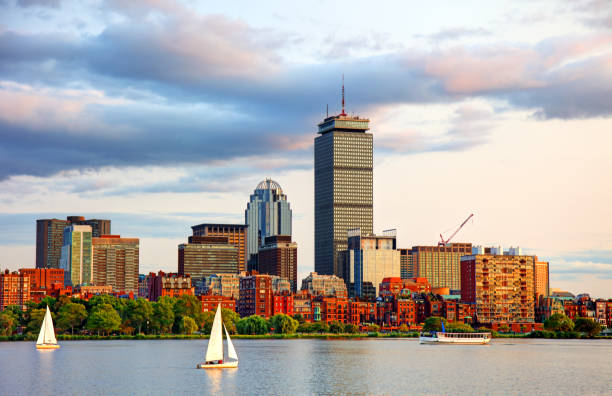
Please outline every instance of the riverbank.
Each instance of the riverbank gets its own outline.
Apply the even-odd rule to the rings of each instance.
[[[359,333],[355,334],[343,333],[339,334],[333,333],[316,334],[308,333],[282,334],[242,335],[238,334],[232,335],[232,339],[353,339],[376,338],[400,338],[417,339],[419,334],[415,332],[411,333],[384,333],[374,332],[372,333]],[[147,335],[143,334],[133,335],[111,335],[107,336],[89,335],[68,335],[61,334],[57,335],[58,341],[85,340],[137,340],[196,339],[208,339],[210,335],[196,334],[189,335],[173,334],[159,334]],[[612,336],[597,336],[593,338],[582,337],[580,334],[562,334],[536,332],[524,334],[495,334],[494,338],[537,338],[560,339],[612,339]],[[0,336],[0,342],[5,341],[36,341],[37,335],[14,335],[10,336]]]

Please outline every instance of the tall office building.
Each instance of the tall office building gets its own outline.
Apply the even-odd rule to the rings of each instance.
[[[290,283],[292,292],[297,292],[297,243],[291,241],[291,235],[277,235],[265,237],[265,244],[261,246],[258,256],[258,267],[260,273],[274,275],[287,279]]]
[[[461,256],[472,255],[472,245],[469,243],[452,243],[446,246],[414,246],[410,252],[411,256],[411,260],[406,261],[412,265],[412,277],[418,277],[427,278],[432,288],[448,288],[452,290],[460,290],[461,284]]]
[[[37,220],[36,244],[36,268],[60,268],[59,265],[63,243],[64,228],[70,225],[88,225],[92,227],[92,237],[99,237],[102,235],[111,234],[111,220],[97,219],[91,219],[87,220],[81,216],[68,216],[66,220],[54,219],[41,219]]]
[[[101,237],[96,237],[92,238],[93,252],[93,281],[96,286],[112,286],[114,291],[132,292],[137,293],[138,289],[139,261],[139,238],[122,238],[118,235],[104,235]]]
[[[347,250],[347,230],[359,227],[364,234],[371,234],[373,230],[373,135],[367,132],[369,128],[369,120],[355,116],[349,116],[344,112],[344,98],[342,114],[325,118],[318,126],[318,135],[315,139],[314,155],[315,167],[315,271],[320,274],[333,274],[339,251]]]
[[[246,267],[247,249],[248,225],[242,224],[210,224],[206,223],[201,225],[192,226],[193,236],[212,236],[227,237],[229,245],[235,245],[238,249],[238,272],[244,271]]]
[[[534,265],[534,277],[535,297],[537,302],[539,296],[548,297],[549,295],[549,263],[547,262],[539,261],[536,255]]]
[[[225,273],[230,274],[239,274],[239,268],[238,262],[239,256],[239,250],[238,246],[229,243],[229,238],[226,236],[190,236],[187,244],[180,244],[178,247],[178,275],[190,275],[192,280],[192,284],[195,285],[209,275]]]
[[[374,287],[374,296],[378,296],[379,286],[385,277],[400,277],[400,253],[396,248],[396,230],[384,230],[382,237],[371,234],[362,234],[360,229],[348,230],[348,249],[340,253],[336,271],[345,281],[348,285],[352,285],[354,296],[364,298],[364,284],[369,283]]]
[[[247,251],[248,270],[258,270],[257,265],[258,261],[257,256],[259,249],[265,242],[266,237],[278,235],[292,235],[292,212],[287,197],[278,183],[268,178],[260,183],[258,185],[251,196],[245,212],[245,222],[248,226]]]
[[[400,253],[400,275],[401,279],[409,279],[417,277],[414,267],[413,257],[411,249],[397,249]]]
[[[28,275],[15,272],[10,273],[10,272],[7,268],[4,273],[0,273],[0,311],[4,310],[7,307],[13,305],[19,306],[22,310],[26,311],[26,302],[30,300],[30,279]]]
[[[64,270],[65,281],[65,285],[70,286],[75,286],[84,284],[89,286],[93,281],[93,263],[92,230],[90,225],[69,225],[64,230],[63,244],[61,252],[60,268]]]

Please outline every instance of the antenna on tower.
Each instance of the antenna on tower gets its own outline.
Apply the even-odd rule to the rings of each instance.
[[[342,116],[346,116],[345,109],[345,96],[344,79],[344,74],[342,74],[342,111],[340,115]]]
[[[327,104],[326,107],[326,118],[330,117],[329,116],[329,104]]]

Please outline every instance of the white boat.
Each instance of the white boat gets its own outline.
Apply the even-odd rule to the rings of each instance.
[[[197,365],[197,369],[220,368],[238,368],[238,357],[228,332],[222,321],[221,309],[221,305],[219,304],[215,315],[206,353],[205,359],[206,361]],[[224,360],[223,335],[223,329],[226,335],[228,348],[228,360]]]
[[[45,316],[43,320],[40,332],[37,340],[36,347],[38,349],[57,349],[60,347],[57,342],[55,335],[51,314],[48,306],[47,305]]]
[[[420,344],[488,344],[491,340],[491,333],[463,333],[441,332],[435,332],[421,333],[419,338]]]

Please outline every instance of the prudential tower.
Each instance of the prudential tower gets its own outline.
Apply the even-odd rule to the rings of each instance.
[[[315,139],[314,152],[315,186],[315,271],[321,274],[335,274],[338,252],[347,249],[347,230],[360,227],[363,234],[371,234],[373,230],[373,137],[369,131],[369,120],[355,116],[348,116],[344,109],[344,86],[343,88],[342,112],[338,115],[325,118],[318,126],[318,135]]]

